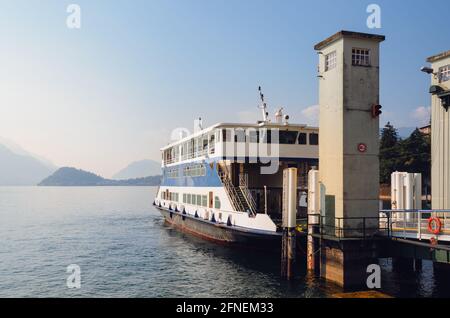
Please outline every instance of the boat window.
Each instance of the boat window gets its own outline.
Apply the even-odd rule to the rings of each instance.
[[[215,152],[215,135],[213,134],[211,134],[209,138],[209,150],[210,154],[214,154]]]
[[[236,129],[235,132],[235,142],[245,142],[245,130],[243,129]]]
[[[186,195],[187,194],[183,193],[183,203],[186,203]]]
[[[207,195],[202,195],[202,206],[206,207],[207,205]]]
[[[198,165],[188,166],[184,167],[183,172],[185,177],[194,177],[205,176],[206,174],[206,165],[204,164],[196,164]]]
[[[231,140],[231,130],[229,129],[223,129],[222,132],[222,138],[223,142],[230,142]]]
[[[202,149],[203,151],[202,137],[198,137],[196,140],[197,150],[196,156],[197,156],[201,155]]]
[[[296,131],[280,131],[279,134],[279,143],[282,144],[295,144],[297,139],[298,132]]]
[[[201,205],[202,204],[202,200],[201,195],[197,195],[196,198],[196,203],[197,205]]]
[[[263,143],[267,143],[270,144],[271,142],[271,130],[269,129],[265,129],[261,130],[261,137],[263,141]]]
[[[220,199],[218,196],[215,196],[215,209],[219,209],[221,208],[221,204]]]
[[[207,151],[208,147],[208,137],[209,136],[205,135],[203,137],[203,147],[202,151],[205,152]]]
[[[310,133],[309,136],[309,144],[312,145],[318,145],[319,143],[319,135],[316,133]]]
[[[259,131],[255,130],[251,129],[253,130],[249,130],[249,142],[252,143],[259,143]]]
[[[298,142],[298,144],[302,145],[306,145],[307,143],[307,134],[305,133],[299,133]]]
[[[192,194],[192,202],[191,200],[192,205],[196,205],[196,195],[194,194]]]

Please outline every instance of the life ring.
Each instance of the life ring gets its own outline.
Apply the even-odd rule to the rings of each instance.
[[[435,234],[439,234],[440,233],[442,228],[442,224],[441,220],[437,217],[430,217],[428,221],[428,231],[431,233]]]

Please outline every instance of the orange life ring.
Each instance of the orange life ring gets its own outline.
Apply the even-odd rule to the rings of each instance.
[[[431,233],[435,234],[439,234],[440,233],[442,228],[442,224],[441,220],[437,217],[430,217],[428,221],[428,231]]]

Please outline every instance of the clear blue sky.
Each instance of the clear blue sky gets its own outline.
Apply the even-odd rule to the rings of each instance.
[[[71,165],[109,176],[132,161],[147,158],[159,160],[159,147],[166,143],[171,130],[177,127],[192,127],[194,118],[201,116],[207,124],[223,121],[241,121],[256,118],[258,98],[257,87],[262,85],[272,110],[282,104],[295,122],[314,123],[318,92],[316,73],[318,60],[313,48],[314,44],[342,29],[383,34],[388,38],[382,45],[381,70],[381,100],[383,107],[383,123],[389,120],[399,127],[422,125],[426,120],[430,97],[427,92],[430,78],[419,71],[428,56],[450,49],[449,0],[411,1],[391,0],[387,1],[333,0],[310,1],[224,0],[177,0],[143,1],[57,0],[37,1],[0,0],[0,62],[0,136],[10,139],[30,151],[46,157],[59,166]],[[82,26],[79,31],[66,28],[66,9],[69,3],[78,3],[82,10]],[[366,7],[372,3],[380,4],[382,11],[382,29],[368,30]]]

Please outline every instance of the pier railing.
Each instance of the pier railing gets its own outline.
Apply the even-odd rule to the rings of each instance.
[[[447,238],[446,240],[450,239],[450,210],[381,210],[380,213],[389,216],[391,232],[392,236],[406,238],[404,239],[411,238],[420,240],[433,238],[437,236]],[[434,228],[430,230],[430,222],[434,222],[432,224]]]
[[[341,239],[370,239],[376,236],[390,236],[389,217],[340,217],[332,218],[325,216],[320,216],[318,225],[320,234],[322,237],[326,236]]]
[[[408,239],[428,240],[435,239],[450,241],[450,210],[381,210],[378,217],[331,217],[319,215],[315,215],[309,218],[310,222],[314,219],[316,220],[312,225],[319,230],[317,231],[322,237],[326,236],[341,239],[369,239],[377,236],[394,237],[398,237]],[[431,226],[430,222],[433,222]]]

